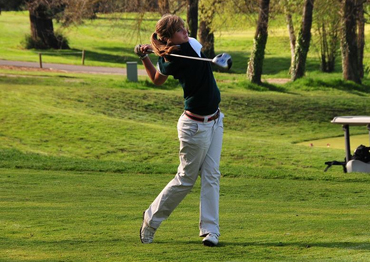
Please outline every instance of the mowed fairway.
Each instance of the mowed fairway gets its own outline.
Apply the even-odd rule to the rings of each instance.
[[[182,90],[171,77],[163,87],[156,87],[148,82],[148,78],[140,75],[138,83],[129,82],[122,76],[75,74],[60,72],[28,71],[0,68],[0,262],[107,261],[317,261],[370,261],[370,193],[369,188],[370,174],[356,173],[344,174],[341,167],[334,166],[324,173],[325,161],[344,160],[344,141],[342,127],[330,123],[333,117],[343,115],[370,115],[369,98],[369,81],[365,77],[363,86],[341,81],[340,74],[322,74],[312,69],[318,67],[315,53],[310,53],[307,77],[296,82],[282,85],[264,84],[260,86],[252,85],[244,76],[253,34],[251,27],[240,29],[244,36],[231,32],[217,37],[216,52],[231,52],[236,66],[231,73],[214,73],[222,95],[221,109],[225,115],[224,124],[224,140],[221,164],[220,220],[221,230],[220,245],[214,248],[205,247],[198,236],[199,196],[199,180],[192,191],[157,232],[153,244],[141,245],[139,234],[143,212],[176,173],[178,161],[178,144],[176,123],[183,110]],[[67,30],[74,51],[87,50],[87,65],[123,66],[126,61],[138,60],[132,52],[134,43],[138,42],[127,30],[128,26],[114,27],[114,20],[98,19]],[[0,58],[26,60],[34,59],[34,51],[23,51],[19,45],[28,20],[27,12],[15,13],[3,12],[0,18],[1,43]],[[288,49],[283,51],[286,38],[280,36],[278,27],[269,39],[264,78],[287,77],[287,65],[290,61]],[[65,56],[57,52],[45,56],[47,62],[80,63],[79,55]],[[368,130],[364,126],[351,129],[351,135],[368,137]],[[154,18],[145,22],[145,36],[152,32]],[[316,141],[330,141],[331,147],[321,146]],[[20,24],[14,28],[9,26],[9,20]],[[352,140],[352,150],[360,144]],[[133,21],[130,16],[120,22]],[[313,142],[314,147],[304,146]]]
[[[368,179],[361,181],[307,181],[276,179],[263,179],[243,177],[222,179],[221,202],[221,222],[222,234],[220,246],[214,248],[208,248],[201,245],[197,227],[199,184],[157,232],[155,242],[149,246],[141,244],[138,237],[141,220],[141,212],[172,176],[164,174],[126,174],[103,172],[92,172],[16,170],[2,169],[1,173],[2,193],[1,199],[2,261],[217,261],[367,261],[369,257],[369,205]]]
[[[324,147],[328,147],[338,149],[344,149],[345,147],[345,143],[344,136],[340,137],[337,137],[321,139],[318,140],[306,141],[298,144],[301,145],[311,146]],[[350,143],[352,151],[354,151],[357,147],[358,146],[362,144],[364,145],[368,145],[369,143],[369,135],[358,135],[354,136],[350,136]],[[341,126],[339,126],[338,130],[338,134],[341,130]],[[367,130],[365,126],[364,125],[364,130]]]
[[[298,141],[341,135],[341,130],[330,123],[332,116],[321,113],[328,104],[340,116],[355,104],[361,108],[363,114],[367,114],[366,97],[333,92],[334,98],[304,93],[248,91],[242,88],[231,88],[219,81],[223,96],[222,107],[225,114],[225,135],[222,163],[221,198],[220,215],[222,236],[218,248],[203,247],[198,235],[199,183],[158,231],[153,245],[142,245],[138,237],[142,213],[176,172],[178,143],[175,126],[182,107],[181,90],[170,81],[165,90],[159,90],[145,82],[131,83],[118,76],[29,73],[12,71],[10,76],[2,76],[0,84],[1,121],[0,178],[1,244],[0,261],[267,261],[366,261],[370,260],[369,228],[370,174],[343,174],[341,168],[332,167],[327,173],[323,173],[325,161],[343,159],[344,149],[297,146]],[[363,128],[353,133],[367,133]]]

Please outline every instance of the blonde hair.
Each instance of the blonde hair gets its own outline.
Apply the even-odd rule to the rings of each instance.
[[[155,33],[152,34],[151,39],[151,44],[153,48],[154,53],[159,56],[163,56],[168,55],[177,51],[180,50],[180,47],[171,43],[170,39],[176,32],[180,28],[185,26],[185,22],[177,15],[168,14],[163,16],[156,24]]]

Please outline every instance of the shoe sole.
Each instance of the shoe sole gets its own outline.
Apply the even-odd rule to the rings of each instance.
[[[204,243],[203,244],[206,246],[213,247],[217,245],[218,244],[214,244],[213,242],[206,240],[202,242]]]

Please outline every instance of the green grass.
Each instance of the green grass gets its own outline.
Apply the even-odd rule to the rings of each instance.
[[[151,16],[147,17],[143,24],[144,31],[139,35],[132,30],[136,14],[129,14],[122,17],[113,17],[112,19],[103,17],[99,19],[91,21],[86,21],[78,27],[74,26],[67,28],[62,28],[59,24],[54,21],[56,31],[60,31],[69,41],[71,50],[25,50],[23,42],[26,34],[30,34],[28,12],[3,12],[0,18],[0,30],[2,33],[0,37],[0,58],[8,60],[33,61],[38,62],[38,52],[43,52],[43,62],[49,63],[81,64],[82,50],[86,50],[85,65],[95,66],[96,65],[105,66],[124,67],[127,61],[139,61],[133,50],[134,46],[139,42],[149,40],[150,32],[144,28],[150,27],[154,28],[155,22]]]
[[[235,57],[236,69],[230,73],[215,73],[222,95],[221,109],[225,115],[224,141],[221,164],[221,191],[220,214],[221,231],[220,244],[217,248],[203,247],[198,236],[199,180],[192,191],[156,233],[155,243],[143,246],[138,238],[142,212],[176,173],[178,161],[178,146],[176,122],[182,112],[183,102],[181,89],[172,78],[163,87],[156,87],[148,82],[148,78],[142,76],[137,83],[128,82],[124,76],[37,72],[0,69],[0,261],[227,261],[370,261],[369,228],[369,174],[357,173],[344,174],[339,166],[334,166],[325,173],[325,161],[344,160],[344,146],[320,147],[306,147],[310,141],[343,139],[342,127],[330,123],[333,117],[340,115],[369,115],[369,81],[366,77],[362,86],[340,81],[340,73],[323,74],[311,69],[304,79],[282,85],[264,84],[258,87],[247,81],[241,68],[249,52],[245,44],[254,32],[248,29],[247,38],[232,30],[219,36],[216,50],[231,52]],[[88,64],[121,66],[123,59],[136,59],[130,51],[135,39],[124,41],[129,33],[123,30],[121,38],[113,39],[115,27],[103,31],[118,20],[101,19],[68,31],[73,49],[80,50],[86,47],[91,53]],[[26,13],[4,13],[0,17],[0,30],[8,36],[13,31],[12,40],[0,36],[0,58],[16,59],[32,51],[20,50],[18,45],[19,35],[27,26],[22,24],[10,30],[3,21],[27,21]],[[276,45],[269,46],[266,69],[271,71],[264,78],[283,76],[288,55],[277,42],[284,41],[277,30],[271,37]],[[364,127],[351,128],[351,134],[367,137],[368,130]],[[79,63],[78,57],[63,57],[61,62]],[[48,57],[52,62],[62,59],[55,54]],[[79,33],[91,37],[86,40],[76,37]]]
[[[333,138],[328,138],[310,141],[306,141],[301,143],[300,144],[308,146],[311,146],[311,143],[314,146],[325,147],[329,147],[333,148],[342,149],[344,145],[344,138],[342,137],[331,137]],[[356,146],[352,148],[353,150],[358,146],[362,144],[369,144],[369,136],[367,133],[366,135],[362,135],[350,136],[350,145]]]
[[[138,232],[141,222],[140,214],[160,189],[172,176],[164,175],[125,174],[104,172],[76,172],[13,170],[3,169],[1,178],[3,186],[2,191],[5,196],[2,201],[2,261],[203,261],[367,261],[370,246],[368,242],[369,212],[367,207],[369,203],[368,180],[364,175],[361,182],[283,180],[279,179],[256,179],[245,177],[222,179],[221,200],[221,222],[222,234],[220,246],[212,249],[201,246],[197,230],[197,223],[199,184],[187,197],[157,232],[155,244],[143,246],[138,239]]]
[[[369,260],[368,217],[369,194],[367,189],[370,178],[368,174],[343,174],[340,167],[333,167],[324,174],[324,161],[344,159],[344,149],[299,146],[295,143],[321,138],[342,136],[341,127],[329,123],[333,116],[347,114],[369,114],[367,90],[350,91],[330,85],[299,89],[292,84],[282,86],[264,85],[259,89],[236,76],[216,75],[222,94],[221,108],[225,114],[225,133],[221,167],[223,176],[221,181],[221,241],[219,247],[212,249],[203,247],[198,236],[198,210],[199,184],[157,232],[154,244],[147,246],[139,243],[138,232],[141,222],[141,214],[176,172],[178,145],[176,130],[176,122],[182,107],[182,91],[172,80],[162,89],[158,89],[143,79],[136,83],[127,82],[124,77],[12,71],[3,70],[0,79],[0,160],[1,188],[0,192],[1,261],[123,261],[274,261],[365,261]],[[351,129],[352,134],[367,134],[366,127]]]

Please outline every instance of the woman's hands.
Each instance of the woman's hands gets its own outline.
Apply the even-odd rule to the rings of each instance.
[[[134,51],[140,58],[142,61],[144,65],[148,75],[152,81],[155,85],[161,85],[167,80],[168,76],[163,75],[159,73],[152,63],[150,59],[144,59],[149,56],[148,55],[149,53],[153,53],[152,49],[153,50],[151,45],[147,44],[143,44],[143,45],[140,44],[135,46]]]
[[[141,60],[145,59],[148,55],[150,53],[152,53],[152,49],[151,45],[147,44],[142,44],[144,45],[138,44],[140,45],[136,45],[134,49],[134,52],[139,56]]]

